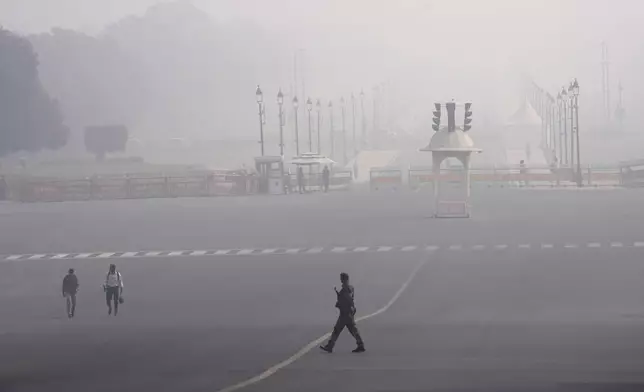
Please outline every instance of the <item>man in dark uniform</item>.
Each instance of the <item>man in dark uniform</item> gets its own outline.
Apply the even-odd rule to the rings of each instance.
[[[76,302],[76,297],[79,286],[78,279],[73,268],[70,268],[67,275],[64,277],[62,285],[62,294],[66,301],[66,308],[69,319],[73,318],[75,314]]]
[[[354,288],[349,283],[349,278],[348,274],[343,272],[340,276],[342,286],[340,292],[334,287],[337,297],[337,301],[335,306],[339,309],[339,316],[334,328],[331,336],[327,344],[319,347],[325,351],[331,353],[338,338],[345,326],[356,340],[357,348],[351,352],[360,353],[365,351],[364,343],[360,335],[355,322],[355,318],[356,310],[354,302]]]
[[[329,188],[330,176],[330,172],[328,166],[325,166],[322,173],[323,181],[324,193],[328,192]]]

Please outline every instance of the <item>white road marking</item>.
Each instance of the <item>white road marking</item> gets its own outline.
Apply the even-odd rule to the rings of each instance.
[[[160,256],[169,257],[183,257],[213,255],[217,256],[254,255],[265,255],[282,254],[319,254],[323,252],[341,254],[345,253],[384,252],[410,252],[422,249],[429,251],[435,251],[444,248],[454,251],[459,251],[466,248],[464,245],[458,244],[439,246],[435,245],[419,246],[413,245],[400,247],[386,246],[360,246],[350,247],[346,246],[299,248],[251,248],[236,250],[231,249],[209,250],[199,250],[132,252],[117,252],[67,253],[25,254],[0,256],[0,260],[5,261],[35,260],[90,259],[135,258],[156,257]],[[507,244],[488,245],[480,244],[467,247],[472,250],[483,250],[487,248],[502,250],[515,246],[519,249],[529,249],[533,248],[552,249],[559,246],[554,244],[524,244],[515,245]],[[599,242],[592,242],[584,244],[565,243],[561,246],[566,249],[591,248],[599,248],[606,246]],[[611,248],[618,248],[631,247],[644,248],[644,241],[638,242],[611,242],[606,245]]]
[[[330,332],[310,342],[296,353],[287,359],[272,366],[263,372],[253,377],[246,380],[222,389],[216,392],[231,392],[236,391],[257,383],[269,377],[298,360],[315,348],[325,340],[329,338]],[[427,259],[423,258],[413,270],[408,278],[386,305],[370,314],[356,318],[358,322],[374,317],[388,310],[398,299],[407,288],[415,276],[426,263]]]

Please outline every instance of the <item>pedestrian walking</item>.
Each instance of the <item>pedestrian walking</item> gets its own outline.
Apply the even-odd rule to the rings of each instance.
[[[66,308],[67,314],[70,319],[74,317],[75,313],[76,303],[76,297],[79,286],[78,279],[73,268],[70,268],[67,275],[63,278],[62,287],[62,294],[66,301]]]
[[[329,188],[330,176],[330,172],[328,166],[325,166],[323,170],[323,181],[324,191],[325,193],[328,192]]]
[[[343,272],[340,276],[342,286],[340,291],[334,288],[337,297],[336,306],[339,310],[339,315],[330,338],[326,345],[319,347],[324,351],[331,353],[342,330],[346,327],[351,334],[356,339],[357,347],[351,352],[360,353],[365,351],[364,343],[357,328],[355,320],[356,310],[354,300],[354,288],[349,283],[349,275]]]
[[[118,306],[123,303],[123,299],[122,295],[123,289],[123,280],[120,272],[116,271],[116,267],[114,264],[110,264],[109,270],[106,276],[104,287],[104,290],[106,294],[106,300],[108,308],[108,315],[112,315],[112,301],[114,305],[114,316],[116,316],[118,312]]]

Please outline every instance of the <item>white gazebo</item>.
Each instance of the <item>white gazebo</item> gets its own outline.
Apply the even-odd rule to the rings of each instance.
[[[433,136],[428,146],[419,151],[432,152],[432,159],[434,198],[434,217],[470,217],[470,161],[472,153],[479,153],[483,150],[476,148],[468,132],[454,126],[441,127]],[[441,173],[441,165],[447,158],[454,158],[462,163],[462,171]]]

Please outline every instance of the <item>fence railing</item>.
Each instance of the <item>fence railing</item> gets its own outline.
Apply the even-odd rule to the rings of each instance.
[[[635,161],[620,162],[619,166],[620,180],[620,185],[627,187],[640,187],[644,186],[644,160],[633,160]]]
[[[373,191],[384,190],[388,189],[392,190],[396,190],[402,187],[403,183],[403,171],[397,168],[390,168],[387,167],[383,168],[372,168],[370,171],[370,189]]]
[[[257,189],[257,177],[253,175],[234,173],[209,172],[180,175],[153,175],[147,174],[119,176],[97,176],[81,179],[54,179],[23,177],[11,178],[8,182],[10,199],[23,202],[58,201],[93,200],[148,198],[192,197],[220,196],[254,194]]]
[[[575,172],[569,168],[560,168],[545,166],[522,167],[518,166],[505,166],[475,167],[470,169],[470,181],[502,185],[517,182],[525,184],[535,184],[550,186],[556,186],[572,182],[576,180]],[[588,186],[617,185],[621,183],[621,177],[620,170],[615,167],[595,167],[588,165],[582,168],[582,176],[583,184]],[[410,188],[415,189],[433,182],[436,176],[433,172],[431,167],[410,167],[408,171],[408,184]],[[462,169],[458,168],[442,169],[439,175],[441,181],[457,181],[462,178]]]

